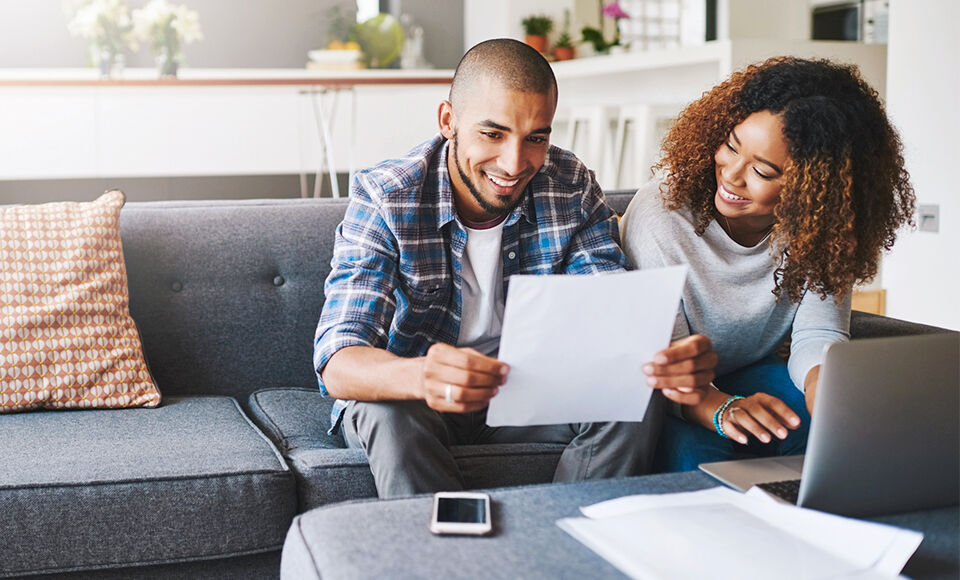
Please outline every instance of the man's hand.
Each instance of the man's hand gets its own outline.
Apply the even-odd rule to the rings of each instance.
[[[729,438],[745,445],[750,434],[764,443],[772,442],[772,435],[782,440],[786,438],[788,433],[787,429],[795,429],[801,425],[800,417],[778,398],[765,393],[757,393],[748,397],[734,401],[727,408],[720,419],[724,432]]]
[[[653,388],[661,389],[667,398],[683,405],[695,405],[703,399],[714,376],[714,371],[718,358],[712,347],[711,341],[705,335],[692,335],[673,342],[668,348],[656,354],[653,361],[644,365],[642,370],[648,375],[647,384]]]
[[[485,408],[498,392],[500,387],[506,380],[509,369],[508,365],[488,356],[483,355],[471,348],[459,348],[446,344],[438,343],[431,346],[422,360],[420,385],[422,397],[430,407],[438,411],[465,413]]]

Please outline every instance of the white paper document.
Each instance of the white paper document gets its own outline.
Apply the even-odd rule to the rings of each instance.
[[[612,421],[642,421],[653,389],[646,385],[642,365],[651,361],[655,354],[669,345],[686,273],[686,265],[666,268],[601,275],[524,275],[511,277],[504,315],[498,358],[511,366],[508,380],[489,404],[486,423],[491,426],[513,426]]]
[[[806,580],[841,578],[873,579],[895,578],[924,537],[919,532],[827,514],[717,487],[695,492],[630,496],[581,508],[586,518],[566,518],[556,522],[559,526],[626,574],[634,578],[709,578],[713,579],[769,578]]]

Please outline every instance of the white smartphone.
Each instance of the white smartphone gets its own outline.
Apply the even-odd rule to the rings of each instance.
[[[430,527],[430,531],[435,534],[459,534],[480,535],[489,534],[492,528],[491,522],[490,499],[489,494],[466,492],[439,492],[434,495],[434,504]]]

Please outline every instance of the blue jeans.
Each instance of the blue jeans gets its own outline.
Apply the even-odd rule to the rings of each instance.
[[[716,378],[714,383],[721,391],[733,395],[748,396],[762,391],[779,398],[801,418],[801,424],[796,430],[788,430],[788,437],[783,440],[773,437],[770,443],[764,444],[752,436],[748,436],[748,443],[744,445],[723,437],[715,431],[670,415],[665,418],[653,466],[654,472],[675,472],[696,470],[700,463],[727,460],[750,456],[776,456],[802,454],[805,450],[810,420],[803,392],[795,386],[788,373],[786,362],[776,355],[770,355],[754,364]]]

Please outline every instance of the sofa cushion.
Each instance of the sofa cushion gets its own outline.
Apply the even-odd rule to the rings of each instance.
[[[361,449],[346,449],[341,435],[329,436],[325,434],[332,399],[322,397],[318,389],[289,388],[260,390],[251,394],[248,405],[253,419],[276,444],[289,462],[296,476],[300,511],[334,502],[376,496],[376,489],[366,456]],[[559,444],[526,443],[454,446],[451,450],[469,488],[482,488],[550,482],[564,447]]]
[[[218,558],[278,550],[296,509],[293,477],[274,446],[244,416],[235,400],[225,397],[171,398],[155,409],[96,410],[79,412],[38,412],[5,416],[0,423],[0,525],[5,541],[0,542],[0,577],[31,573],[121,567]]]
[[[275,388],[258,390],[250,395],[248,405],[252,419],[271,439],[285,455],[293,449],[312,448],[341,449],[347,447],[340,430],[329,436],[326,431],[334,399],[322,396],[317,388]]]
[[[0,399],[0,412],[44,408],[110,408],[142,405],[155,407],[161,398],[144,361],[139,334],[129,313],[127,282],[118,219],[125,195],[111,190],[92,203],[65,202],[0,208]]]

